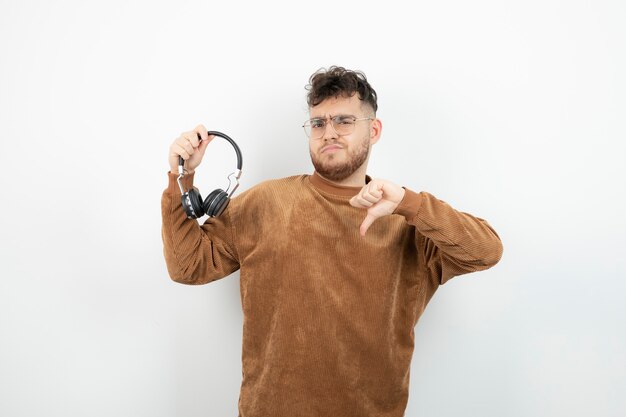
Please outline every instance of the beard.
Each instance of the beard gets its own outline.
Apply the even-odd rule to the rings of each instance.
[[[344,147],[341,152],[347,152],[345,163],[339,160],[341,157],[334,154],[322,155],[319,159],[310,149],[310,154],[312,162],[316,171],[324,177],[333,181],[340,181],[346,179],[362,166],[368,156],[370,145],[370,138],[368,134],[362,140],[358,146],[353,150],[349,152],[348,147]]]

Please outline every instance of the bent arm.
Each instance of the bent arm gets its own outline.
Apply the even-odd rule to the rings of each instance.
[[[176,179],[178,175],[168,171],[168,188],[163,191],[161,202],[162,214],[162,229],[163,251],[169,275],[171,279],[177,282],[192,285],[205,284],[227,276],[239,269],[239,262],[234,240],[231,212],[232,200],[220,216],[208,218],[201,227],[195,219],[188,219],[182,206],[181,195]],[[194,173],[182,177],[183,185],[185,190],[192,188]]]
[[[491,225],[485,220],[467,213],[456,210],[447,203],[424,191],[418,193],[404,187],[406,191],[403,199],[393,213],[405,216],[407,222],[416,227],[416,245],[424,257],[427,267],[439,276],[440,285],[455,276],[487,269],[498,263],[503,253],[503,246],[499,236]]]

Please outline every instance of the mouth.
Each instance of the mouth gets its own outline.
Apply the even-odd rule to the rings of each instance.
[[[332,152],[342,149],[343,148],[337,145],[330,145],[325,147],[324,147],[321,152],[323,153]]]

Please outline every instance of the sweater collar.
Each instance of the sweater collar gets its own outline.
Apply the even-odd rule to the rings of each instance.
[[[334,195],[349,196],[353,196],[357,194],[362,188],[362,186],[349,186],[339,185],[332,182],[324,178],[318,174],[315,169],[312,174],[308,177],[311,184],[320,190]],[[371,181],[371,177],[366,174],[366,184]]]

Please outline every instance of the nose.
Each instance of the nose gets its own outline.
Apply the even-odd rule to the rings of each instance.
[[[323,139],[332,138],[336,138],[339,136],[335,130],[334,128],[331,120],[327,120],[327,121],[324,128],[324,133],[322,137]]]

